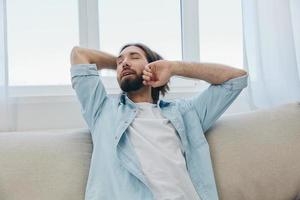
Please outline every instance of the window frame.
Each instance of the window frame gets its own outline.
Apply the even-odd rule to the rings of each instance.
[[[182,61],[193,61],[200,62],[199,41],[199,15],[198,0],[192,0],[188,1],[180,0],[181,32],[182,54]],[[99,37],[98,0],[78,0],[79,24],[79,42],[80,46],[89,48],[100,49]],[[22,97],[32,97],[37,98],[39,97],[44,98],[48,96],[50,97],[67,96],[75,96],[75,93],[70,85],[34,85],[30,86],[9,86],[9,98],[17,98],[22,100]],[[183,77],[175,76],[171,78],[170,91],[169,93],[173,94],[191,92],[195,92],[207,85],[204,81]],[[117,94],[120,89],[116,82],[116,77],[112,76],[103,76],[101,78],[107,90],[107,94]],[[101,71],[99,71],[100,77],[101,75]],[[7,49],[5,49],[6,53]]]

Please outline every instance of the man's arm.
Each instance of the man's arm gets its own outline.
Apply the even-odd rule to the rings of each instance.
[[[107,53],[91,49],[78,47],[75,46],[72,50],[70,58],[71,62],[71,79],[72,87],[75,91],[78,99],[81,106],[81,111],[84,118],[87,124],[91,131],[93,130],[97,119],[102,111],[107,98],[107,93],[103,84],[99,77],[98,70],[106,68],[107,69],[116,69],[116,60],[114,56]]]
[[[176,75],[186,77],[200,79],[212,84],[220,84],[228,80],[241,76],[245,75],[248,73],[244,70],[235,68],[221,64],[213,63],[201,63],[191,62],[173,61],[171,72],[172,75]]]
[[[244,70],[235,68],[222,64],[193,62],[173,61],[163,60],[159,60],[148,64],[143,71],[143,77],[145,85],[149,85],[153,87],[158,87],[166,84],[169,80],[174,75],[203,80],[214,85],[221,84],[226,81],[234,78],[246,75],[248,73]]]
[[[212,84],[205,91],[185,100],[185,102],[193,106],[197,112],[204,132],[206,132],[213,124],[226,110],[233,102],[238,96],[244,87],[245,88],[247,85],[247,72],[243,70],[227,66],[221,64],[207,63],[188,63],[176,62],[173,66],[173,74],[187,77],[196,78],[207,81]]]
[[[244,88],[247,87],[247,83],[248,73],[243,70],[219,64],[207,63],[196,63],[176,61],[159,60],[148,64],[143,72],[144,84],[153,86],[154,87],[158,87],[167,83],[170,77],[174,75],[204,80],[212,84],[202,92],[188,98],[184,98],[179,101],[185,105],[188,105],[194,108],[198,115],[204,132],[206,132],[217,119],[221,116],[237,97]]]
[[[96,64],[97,68],[97,70],[104,69],[113,69],[115,70],[117,66],[116,63],[116,56],[110,54],[102,51],[86,48],[76,46],[72,49],[70,58],[71,64],[71,65],[78,64]]]

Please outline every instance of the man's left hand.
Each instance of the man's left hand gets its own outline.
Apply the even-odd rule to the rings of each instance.
[[[148,85],[154,87],[159,87],[164,85],[168,82],[172,75],[172,61],[164,60],[159,60],[150,63],[146,65],[144,70],[143,71],[143,75],[142,75],[144,80],[143,83],[144,85]]]

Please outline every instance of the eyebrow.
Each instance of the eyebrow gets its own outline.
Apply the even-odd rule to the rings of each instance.
[[[130,52],[129,55],[132,55],[137,54],[141,56],[141,54],[137,52]],[[122,54],[118,56],[117,59],[121,59],[119,58],[124,57]]]

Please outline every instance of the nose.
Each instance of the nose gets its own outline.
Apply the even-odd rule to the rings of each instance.
[[[122,69],[127,68],[131,67],[130,66],[127,61],[126,58],[122,63]]]

